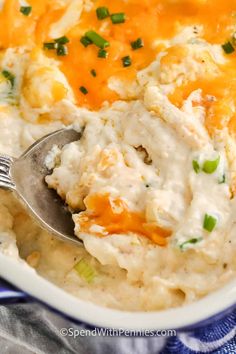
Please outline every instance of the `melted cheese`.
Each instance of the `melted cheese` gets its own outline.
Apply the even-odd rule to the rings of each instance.
[[[183,103],[192,92],[198,89],[202,89],[202,100],[201,104],[206,108],[206,117],[205,124],[210,134],[212,134],[217,130],[221,129],[228,126],[231,133],[236,134],[235,118],[236,96],[236,82],[234,78],[236,74],[236,63],[235,61],[236,55],[232,54],[226,65],[220,67],[220,74],[214,77],[208,76],[187,83],[175,89],[174,93],[170,94],[169,97],[173,104],[179,107],[181,107]]]
[[[91,227],[95,224],[97,228],[101,227],[101,230],[93,233],[100,236],[115,234],[122,234],[133,233],[145,236],[155,243],[161,246],[165,246],[167,242],[166,238],[171,235],[171,231],[159,227],[154,223],[147,223],[145,216],[140,213],[130,211],[123,200],[110,198],[109,195],[91,195],[85,199],[86,211],[79,214],[74,217],[74,221],[80,225],[79,232],[91,232]]]
[[[216,0],[213,5],[211,0],[181,0],[177,1],[171,0],[166,1],[160,0],[139,1],[133,0],[126,1],[120,0],[111,3],[107,0],[102,1],[98,0],[89,12],[83,11],[77,24],[67,33],[62,34],[69,36],[70,42],[68,46],[69,55],[60,59],[62,69],[74,90],[78,104],[97,109],[105,101],[113,102],[119,97],[108,86],[108,81],[111,76],[119,77],[129,81],[135,77],[137,71],[145,67],[154,60],[158,49],[153,47],[153,42],[159,39],[169,38],[179,31],[181,27],[194,24],[203,26],[203,38],[212,43],[224,43],[231,34],[231,26],[235,24],[235,5],[233,0]],[[63,4],[59,5],[57,1],[41,0],[28,0],[28,4],[32,6],[32,13],[28,17],[19,12],[20,5],[18,0],[6,0],[0,15],[0,46],[4,48],[27,44],[42,46],[43,42],[50,40],[52,33],[62,33],[54,29],[61,29],[61,22],[65,31],[69,28],[64,22],[71,4],[67,5]],[[88,29],[93,29],[98,32],[110,42],[109,55],[108,59],[98,59],[97,54],[98,50],[94,45],[84,48],[80,42],[81,37]],[[98,6],[107,6],[111,13],[124,12],[127,19],[125,24],[113,25],[109,19],[98,21],[95,11]],[[135,40],[140,36],[145,42],[144,48],[135,51],[131,49],[130,42]],[[123,69],[121,58],[129,54],[132,58],[132,66]],[[85,95],[79,91],[79,86],[85,86],[89,93]],[[93,68],[97,73],[96,79],[90,73]],[[235,64],[235,56],[231,56],[230,61]],[[81,10],[79,7],[77,19]],[[217,17],[217,27],[215,21]]]

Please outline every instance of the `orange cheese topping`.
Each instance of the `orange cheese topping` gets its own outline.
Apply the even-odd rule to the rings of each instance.
[[[97,1],[93,11],[82,15],[80,23],[68,34],[72,38],[72,42],[69,46],[69,55],[61,60],[63,63],[62,68],[69,79],[70,83],[74,89],[79,103],[96,109],[105,101],[112,102],[119,97],[107,87],[108,80],[112,75],[123,79],[129,81],[135,78],[137,71],[142,69],[152,62],[158,53],[163,47],[152,45],[156,39],[170,38],[175,35],[182,25],[203,24],[205,27],[205,38],[215,43],[224,43],[230,34],[226,28],[233,22],[232,15],[234,8],[232,1],[215,1],[212,7],[212,1],[172,1],[162,1],[158,0],[140,1],[133,0],[125,2],[121,0],[116,0],[115,2],[105,1]],[[89,29],[93,29],[99,33],[110,42],[109,56],[106,60],[97,58],[98,49],[94,46],[90,46],[85,49],[78,41],[78,37],[82,36]],[[124,24],[117,25],[113,25],[110,20],[105,20],[106,24],[106,28],[101,32],[102,21],[97,20],[95,10],[98,6],[107,6],[111,12],[125,12],[127,19]],[[142,38],[145,44],[144,48],[134,51],[131,49],[130,42],[138,38]],[[126,69],[122,67],[121,58],[129,54],[132,60],[132,65]],[[78,82],[89,90],[89,94],[85,96],[78,89]],[[97,72],[96,80],[91,76],[90,70],[94,68]],[[217,16],[217,29],[214,17]],[[209,17],[209,10],[212,15]]]
[[[235,112],[236,102],[236,55],[231,53],[230,63],[221,67],[221,73],[215,77],[207,77],[188,82],[186,85],[183,85],[175,89],[174,93],[169,96],[169,98],[176,106],[180,107],[185,99],[195,90],[200,89],[202,90],[202,95],[203,99],[201,103],[206,109],[206,117],[205,124],[211,136],[217,130],[223,129],[224,127],[228,127],[231,134],[236,134],[236,125],[235,120],[236,116]],[[234,65],[232,65],[231,60],[232,60]]]
[[[86,197],[85,202],[87,210],[77,215],[75,222],[80,224],[80,232],[91,232],[90,230],[91,226],[96,225],[103,227],[104,232],[94,232],[99,236],[104,236],[104,233],[109,235],[114,234],[120,234],[135,233],[147,237],[153,242],[161,246],[165,246],[167,243],[167,239],[171,234],[171,230],[164,229],[155,224],[147,223],[145,216],[141,213],[130,211],[124,201],[120,199],[113,199],[107,195],[100,195],[97,194]]]
[[[197,24],[201,24],[204,29],[204,38],[209,42],[222,44],[229,38],[231,30],[230,26],[235,24],[236,3],[231,0],[187,0],[117,0],[112,2],[107,0],[96,0],[90,12],[83,11],[78,24],[66,34],[70,39],[68,56],[59,58],[61,62],[61,68],[66,75],[75,93],[78,104],[87,106],[93,109],[99,108],[104,101],[112,102],[118,98],[116,94],[108,88],[108,81],[111,76],[117,76],[128,81],[134,78],[137,71],[145,67],[152,62],[160,49],[154,45],[154,40],[170,38],[178,32],[181,26]],[[18,0],[5,0],[3,8],[0,12],[0,47],[4,48],[26,44],[33,44],[42,47],[43,42],[50,40],[50,26],[62,17],[67,8],[58,8],[58,2],[51,0],[29,0],[28,2],[32,9],[30,16],[24,16],[20,11],[20,5]],[[81,36],[89,29],[95,30],[110,42],[108,59],[98,59],[97,54],[98,50],[94,45],[84,48],[80,42]],[[110,13],[123,12],[127,15],[125,24],[113,25],[109,19],[101,21],[97,19],[95,9],[100,6],[105,6],[109,8]],[[130,42],[135,40],[139,37],[143,38],[145,47],[135,51],[131,50]],[[132,66],[123,69],[121,58],[129,54],[132,59]],[[82,85],[88,89],[88,95],[83,95],[79,89]],[[94,68],[98,74],[95,79],[90,72]],[[230,59],[235,65],[235,55]]]

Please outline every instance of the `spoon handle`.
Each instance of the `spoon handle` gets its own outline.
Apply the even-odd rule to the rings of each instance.
[[[10,171],[12,163],[13,163],[14,159],[8,156],[4,155],[0,155],[0,188],[15,190],[16,188],[14,183],[12,180]]]

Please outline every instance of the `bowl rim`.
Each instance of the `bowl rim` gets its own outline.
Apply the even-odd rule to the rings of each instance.
[[[142,312],[123,311],[99,306],[93,303],[78,298],[68,293],[39,275],[34,269],[27,265],[25,261],[8,256],[0,253],[0,276],[7,281],[36,299],[65,316],[78,322],[93,327],[134,330],[138,331],[145,330],[180,329],[188,329],[195,328],[215,319],[221,317],[233,307],[236,303],[236,280],[233,280],[220,289],[191,304],[176,308],[158,311]]]

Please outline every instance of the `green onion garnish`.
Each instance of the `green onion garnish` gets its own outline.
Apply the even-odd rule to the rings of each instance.
[[[205,161],[202,168],[203,171],[208,174],[211,174],[215,172],[219,164],[220,160],[220,156],[218,156],[217,159],[212,161],[210,160]]]
[[[87,46],[92,44],[92,41],[88,38],[86,36],[82,36],[84,37],[81,37],[80,42],[85,46],[83,47],[87,47]]]
[[[236,44],[236,32],[234,32],[231,38],[232,44],[234,47]]]
[[[98,57],[101,58],[107,58],[108,56],[108,52],[105,50],[104,49],[100,49],[98,52]]]
[[[69,39],[65,36],[58,38],[53,41],[55,42],[47,42],[43,44],[43,48],[45,49],[52,50],[56,49],[56,52],[58,56],[64,56],[68,54],[68,50],[66,45],[65,44],[69,42]]]
[[[47,42],[43,44],[43,48],[46,49],[51,50],[55,49],[55,43],[53,42]]]
[[[89,283],[91,283],[96,275],[95,271],[91,266],[91,265],[87,263],[84,259],[81,259],[74,267],[75,271],[79,274],[79,276]]]
[[[82,87],[81,85],[80,90],[84,95],[88,94],[88,90],[83,86]]]
[[[218,183],[220,184],[224,184],[226,181],[226,176],[224,173],[220,179],[219,179]]]
[[[193,160],[192,163],[193,168],[196,174],[197,172],[197,175],[200,171],[200,166],[197,160]]]
[[[31,13],[32,9],[32,7],[30,6],[22,6],[20,7],[20,11],[23,15],[27,16]]]
[[[3,69],[2,74],[10,83],[12,88],[14,87],[15,80],[15,76],[13,74],[6,70],[4,70]]]
[[[142,48],[144,45],[144,43],[142,39],[140,38],[138,38],[138,39],[132,42],[131,41],[131,46],[133,50],[136,50]]]
[[[234,52],[235,50],[233,46],[229,40],[228,42],[227,42],[224,44],[222,46],[223,49],[226,54],[230,54]]]
[[[102,20],[108,17],[109,17],[109,11],[107,7],[100,7],[96,9],[97,18],[100,20]]]
[[[126,18],[125,13],[114,13],[116,14],[111,14],[111,20],[113,24],[117,24],[124,23]]]
[[[64,45],[59,44],[57,50],[57,55],[60,56],[66,56],[68,53],[67,47]]]
[[[187,246],[191,244],[195,244],[201,241],[202,240],[201,236],[200,238],[193,238],[184,242],[183,243],[179,245],[179,248],[182,250],[186,249],[186,245]]]
[[[209,232],[212,232],[215,227],[217,223],[217,219],[214,217],[210,215],[206,214],[205,215],[203,224],[203,228]]]
[[[93,77],[96,77],[97,75],[96,71],[95,71],[93,68],[90,72]]]
[[[86,37],[94,44],[100,48],[103,49],[109,46],[110,44],[110,43],[94,31],[93,32],[92,30],[85,33],[85,37]]]
[[[124,67],[128,67],[131,66],[132,62],[130,56],[126,56],[122,58],[123,65]]]
[[[69,39],[65,36],[63,36],[54,40],[56,44],[57,43],[62,45],[65,44],[69,42]]]

